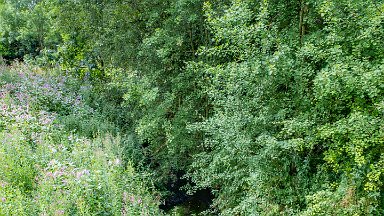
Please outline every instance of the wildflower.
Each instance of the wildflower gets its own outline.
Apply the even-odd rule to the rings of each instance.
[[[63,173],[65,172],[59,171],[55,171],[53,174],[53,176],[54,178],[59,177],[65,174]]]
[[[81,172],[77,172],[76,174],[76,178],[79,179],[83,176],[83,173]]]
[[[54,177],[52,172],[47,172],[46,175],[48,177],[52,177],[53,178]]]
[[[2,197],[1,200],[2,202],[6,202],[6,198],[4,197]]]
[[[11,83],[8,83],[4,85],[4,88],[9,91],[15,90],[16,88],[16,86],[15,85]]]
[[[139,204],[143,203],[142,202],[142,199],[140,197],[137,202]]]
[[[19,71],[18,76],[21,78],[25,78],[26,77],[24,73],[20,72]]]
[[[54,120],[47,117],[45,117],[41,119],[41,124],[46,125],[51,124],[53,121]]]
[[[56,213],[56,215],[64,215],[65,211],[64,213],[64,210],[57,210]]]
[[[46,83],[43,85],[44,90],[45,89],[51,89],[51,88],[50,84]]]
[[[68,182],[65,178],[63,181],[62,179],[62,182],[64,186],[68,184]]]
[[[56,164],[58,162],[54,159],[52,159],[48,164],[48,166],[52,166]]]
[[[85,170],[80,171],[76,173],[76,178],[79,179],[84,175],[89,175],[90,174],[89,170],[83,169]]]
[[[121,160],[117,158],[118,159],[116,159],[112,161],[108,161],[108,165],[111,165],[109,166],[114,165],[120,165],[121,164]]]
[[[127,194],[124,190],[123,195],[123,202],[126,203],[127,199]]]

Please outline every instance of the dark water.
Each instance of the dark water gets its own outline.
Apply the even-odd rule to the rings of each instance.
[[[182,208],[183,213],[186,215],[197,214],[209,209],[210,205],[212,204],[213,196],[210,189],[203,189],[198,191],[192,195],[188,195],[185,190],[180,188],[188,183],[191,184],[188,180],[181,178],[182,174],[178,173],[176,181],[172,181],[167,184],[167,190],[170,194],[165,200],[164,204],[163,204],[158,207],[166,212],[172,211],[171,210],[176,207]]]

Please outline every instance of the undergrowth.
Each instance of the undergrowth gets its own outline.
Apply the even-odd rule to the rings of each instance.
[[[0,198],[0,215],[160,215],[158,208],[159,200],[151,183],[149,173],[136,171],[130,159],[131,155],[124,146],[130,141],[128,137],[122,134],[98,112],[85,103],[92,86],[85,81],[73,79],[69,76],[61,76],[52,70],[47,72],[18,63],[11,66],[0,66]]]

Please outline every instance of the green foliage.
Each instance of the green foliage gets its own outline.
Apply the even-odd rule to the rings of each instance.
[[[78,96],[71,86],[74,78],[39,74],[39,70],[35,68],[33,73],[29,67],[21,65],[13,65],[10,69],[2,68],[0,72],[0,100],[2,105],[0,113],[0,205],[0,215],[93,215],[97,214],[108,215],[161,215],[157,207],[158,203],[154,199],[155,192],[151,186],[148,174],[136,172],[122,144],[126,142],[118,135],[113,136],[108,134],[109,125],[95,119],[91,122],[87,121],[83,122],[84,127],[77,131],[69,131],[72,127],[62,120],[69,111],[71,118],[75,118],[79,121],[87,120],[89,113],[83,99],[78,97],[82,95],[80,91]],[[85,124],[90,127],[94,124],[105,125],[97,127],[104,133],[92,133],[93,138],[85,138],[79,135],[86,135]],[[83,91],[87,86],[78,86]],[[60,106],[51,101],[61,102]]]
[[[201,146],[201,152],[194,155],[188,176],[197,184],[197,188],[213,188],[216,195],[214,205],[224,215],[277,214],[297,214],[303,209],[309,208],[306,212],[340,215],[359,214],[380,214],[382,203],[382,175],[379,166],[382,156],[381,114],[376,107],[381,100],[382,50],[366,44],[381,44],[381,36],[373,37],[355,29],[371,28],[372,34],[382,31],[382,27],[371,20],[382,19],[382,10],[373,2],[326,1],[321,4],[310,2],[295,7],[302,12],[289,20],[293,23],[287,26],[286,20],[275,19],[274,14],[283,4],[290,9],[292,3],[264,1],[258,6],[249,1],[233,1],[232,5],[218,14],[209,3],[205,4],[207,20],[211,27],[215,45],[201,50],[204,60],[198,66],[211,76],[207,91],[214,108],[213,115],[202,122],[193,124],[190,129],[203,131],[207,137]],[[344,177],[348,182],[346,187],[357,192],[352,205],[344,205],[339,212],[332,208],[316,210],[314,206],[342,202],[347,192],[323,190],[323,184],[327,182],[339,184]],[[305,15],[306,19],[301,21],[302,28],[314,25],[315,19],[322,19],[323,24],[297,33],[290,28]],[[356,19],[335,18],[350,15]],[[372,13],[377,15],[367,19]]]
[[[199,0],[85,1],[4,1],[0,3],[0,55],[6,58],[24,57],[26,61],[44,65],[57,65],[66,76],[74,76],[79,79],[52,80],[48,85],[44,79],[6,74],[0,76],[8,90],[2,100],[12,104],[15,92],[36,97],[29,105],[33,111],[44,110],[58,114],[57,121],[63,124],[63,131],[89,137],[80,143],[89,143],[88,152],[81,160],[87,161],[95,155],[95,149],[101,148],[103,153],[94,168],[104,170],[111,150],[102,146],[120,135],[123,145],[116,148],[125,153],[124,161],[134,160],[140,169],[147,166],[152,171],[155,184],[166,195],[167,185],[177,180],[179,173],[187,173],[183,178],[190,182],[184,188],[191,193],[208,188],[214,195],[214,202],[206,214],[236,215],[384,215],[383,183],[384,179],[383,125],[384,57],[383,1],[339,0],[262,1],[250,0],[203,1]],[[105,190],[98,191],[106,200],[76,196],[67,199],[80,204],[94,202],[96,205],[77,207],[96,212],[92,206],[100,206],[104,209],[114,209],[108,204],[119,202],[113,197],[124,192],[119,184],[128,184],[134,172],[118,181],[117,176],[124,175],[121,167],[102,174],[111,181],[103,182],[101,188],[116,185],[115,192],[103,194]],[[36,167],[26,167],[3,177],[16,182],[7,189],[14,195],[15,211],[23,211],[20,207],[29,202],[23,195],[25,191],[34,191],[37,183],[24,180],[41,173]],[[35,147],[4,147],[3,152],[29,152],[28,156],[15,159],[4,157],[11,170],[18,170],[17,164],[34,161]],[[37,130],[39,123],[33,120],[21,124],[30,131]],[[1,131],[15,123],[4,117],[0,123]],[[93,186],[70,185],[78,191],[96,190]],[[56,182],[46,181],[45,192],[53,197],[51,188]],[[7,84],[20,81],[26,89],[36,89],[31,92]],[[193,214],[186,209],[176,208],[172,214]],[[73,168],[91,170],[89,166],[74,163]],[[70,151],[59,157],[79,158]],[[90,175],[88,181],[95,182],[98,177]],[[67,146],[76,149],[78,142]],[[21,131],[14,129],[16,135]]]
[[[52,17],[55,11],[52,5],[49,1],[38,1],[40,2],[26,0],[20,1],[9,0],[0,3],[0,15],[1,19],[0,24],[0,55],[7,59],[13,59],[17,58],[21,59],[26,55],[35,56],[39,55],[41,51],[45,50],[53,49],[59,40],[57,33],[53,27],[52,29]]]

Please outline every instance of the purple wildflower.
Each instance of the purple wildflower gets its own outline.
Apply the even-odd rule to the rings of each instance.
[[[68,183],[69,182],[65,179],[63,180],[62,181],[63,185],[67,185]]]
[[[55,159],[51,160],[48,164],[48,166],[53,166],[56,162],[56,160]]]
[[[53,174],[53,176],[54,178],[59,177],[65,174],[63,173],[65,172],[59,171],[55,171]]]
[[[9,183],[5,182],[0,182],[0,186],[3,187],[4,187]]]
[[[53,173],[51,172],[47,172],[46,175],[46,177],[50,177],[54,178]]]
[[[57,210],[56,213],[56,215],[64,215],[65,211],[64,213],[64,210]]]
[[[46,116],[47,117],[42,118],[41,121],[42,124],[45,125],[51,124],[53,121],[53,119],[50,119],[50,118]]]
[[[89,175],[90,174],[89,170],[83,169],[85,170],[80,171],[76,173],[76,178],[79,179],[84,175]]]

